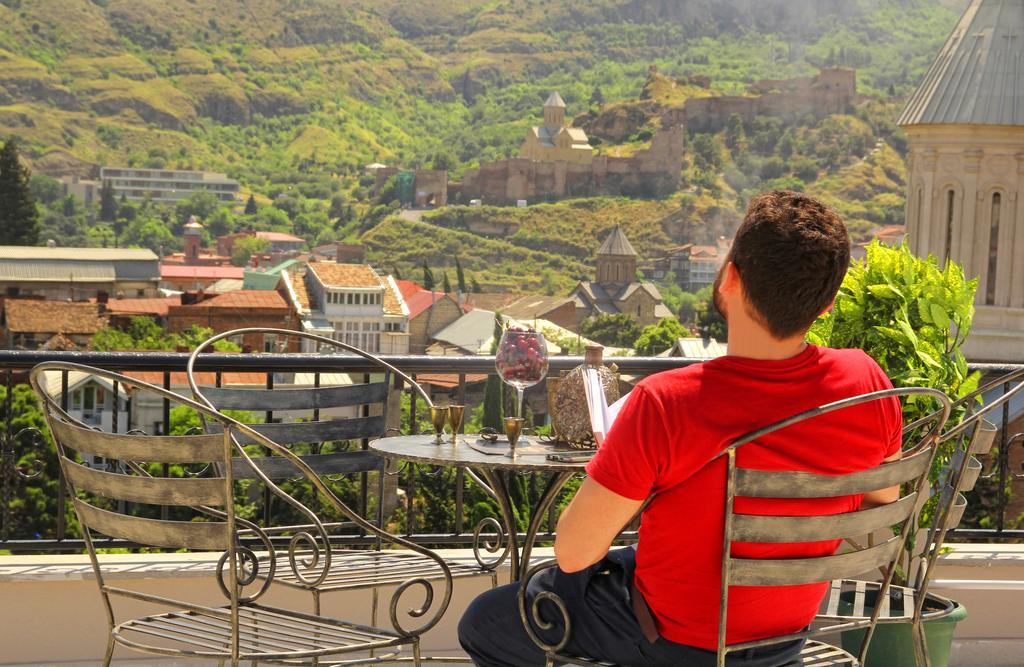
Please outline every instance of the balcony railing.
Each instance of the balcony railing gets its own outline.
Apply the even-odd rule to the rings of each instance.
[[[49,491],[57,495],[52,523],[40,530],[27,529],[14,509],[14,500],[31,497],[38,507],[46,504],[39,485],[40,475],[58,475],[54,453],[47,447],[40,447],[37,433],[23,424],[12,387],[26,381],[27,370],[42,361],[61,361],[79,363],[121,372],[136,371],[160,372],[163,386],[171,388],[171,373],[184,373],[188,354],[155,352],[65,352],[0,350],[0,379],[7,389],[0,415],[0,550],[19,552],[82,551],[84,543],[69,532],[64,484],[60,483]],[[1014,488],[1020,486],[1024,475],[1012,468],[1011,449],[1024,446],[1024,433],[1011,433],[1010,425],[1024,410],[1024,404],[1007,404],[991,418],[999,429],[994,450],[986,464],[982,496],[970,499],[975,506],[968,524],[951,533],[953,539],[1000,541],[1024,539],[1024,530],[1017,527],[1009,511]],[[324,373],[365,373],[374,370],[368,361],[355,356],[270,354],[251,355],[213,354],[203,357],[200,370],[219,374],[229,372],[263,373],[267,388],[272,389],[274,373],[313,373],[317,378]],[[473,483],[460,468],[453,475],[454,518],[448,531],[422,532],[421,509],[414,501],[417,484],[436,477],[437,471],[409,464],[400,474],[406,497],[401,525],[404,534],[418,543],[439,546],[467,546],[473,544],[473,526],[466,522],[466,486]],[[465,400],[467,374],[494,374],[493,356],[424,356],[396,355],[383,358],[415,378],[420,374],[457,376],[456,400]],[[639,377],[697,362],[675,358],[630,357],[613,359],[622,375]],[[554,375],[583,363],[581,357],[552,357],[549,374]],[[1013,365],[976,364],[971,367],[990,378],[1021,368]],[[365,477],[358,486],[358,506],[364,511],[370,506],[369,487]],[[348,544],[370,543],[369,539],[357,534],[337,536],[338,542]],[[546,533],[540,539],[553,538],[556,502],[547,519]],[[113,428],[126,424],[122,409],[111,409]],[[412,400],[408,422],[414,431],[418,422],[416,402]],[[163,401],[163,425],[170,425],[171,403]],[[133,547],[128,543],[111,540],[97,544],[101,547]],[[24,460],[29,447],[35,449],[38,459]],[[401,415],[389,415],[389,426],[397,426]],[[67,377],[65,373],[62,395],[67,396]],[[125,405],[115,396],[114,406]],[[532,391],[544,392],[543,384]]]

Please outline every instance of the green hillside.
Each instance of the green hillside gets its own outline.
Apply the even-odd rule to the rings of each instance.
[[[525,212],[479,211],[475,215],[523,218],[506,243],[547,265],[575,273],[603,230],[617,221],[635,227],[636,244],[652,255],[675,243],[727,233],[750,194],[767,186],[795,187],[821,193],[849,216],[861,236],[902,210],[902,140],[891,120],[952,27],[963,0],[691,0],[670,3],[657,0],[419,0],[0,0],[0,139],[16,135],[36,174],[88,174],[99,165],[199,168],[226,172],[282,212],[251,219],[220,218],[218,230],[247,224],[296,231],[313,242],[360,237],[397,266],[415,253],[419,237],[394,233],[406,223],[387,220],[360,171],[367,162],[448,167],[456,179],[470,166],[514,154],[550,90],[558,89],[578,123],[590,128],[601,152],[626,156],[647,145],[660,109],[694,96],[742,92],[754,80],[813,74],[819,66],[854,66],[865,100],[851,116],[783,123],[768,119],[743,128],[743,142],[726,133],[688,137],[684,191],[664,201],[554,205]],[[131,231],[148,226],[135,221],[124,238],[120,229],[80,231],[80,242],[149,242],[171,250],[174,238]],[[68,210],[46,185],[48,233],[68,238]],[[485,247],[505,253],[466,230],[464,256]],[[142,211],[152,219],[180,221],[181,208],[173,214]],[[436,225],[456,227],[450,213],[437,215]],[[710,87],[693,83],[709,76]]]

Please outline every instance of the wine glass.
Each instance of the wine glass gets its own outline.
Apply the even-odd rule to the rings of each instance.
[[[517,416],[521,418],[523,414],[523,396],[525,388],[532,386],[542,381],[547,374],[548,368],[548,352],[543,334],[532,330],[527,330],[517,327],[510,327],[504,331],[496,351],[495,366],[500,378],[506,383],[515,388],[517,393]]]

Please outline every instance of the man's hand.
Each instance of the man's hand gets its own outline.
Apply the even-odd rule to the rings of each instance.
[[[565,572],[575,572],[586,568],[604,557],[616,536],[641,508],[643,501],[632,500],[614,493],[588,477],[583,482],[575,496],[559,518],[556,534],[555,553],[559,568]]]

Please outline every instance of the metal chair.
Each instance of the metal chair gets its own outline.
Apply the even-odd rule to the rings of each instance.
[[[956,607],[953,601],[928,591],[931,576],[948,532],[959,525],[967,506],[965,493],[973,489],[982,471],[982,465],[977,457],[987,454],[993,445],[997,429],[986,417],[1024,389],[1024,370],[1019,370],[993,380],[952,403],[951,412],[964,411],[963,419],[939,436],[938,449],[953,452],[949,463],[931,486],[931,495],[921,495],[918,512],[928,500],[933,504],[931,522],[914,557],[904,566],[910,586],[890,585],[885,601],[881,606],[880,623],[911,622],[916,664],[928,667],[930,663],[923,627],[924,622],[940,619],[953,613]],[[866,609],[876,606],[882,582],[847,579],[833,582],[817,618],[824,621],[838,621],[864,617]],[[1012,383],[1017,384],[989,404],[982,404],[979,399],[997,387]],[[927,421],[927,416],[904,427],[904,434],[912,433]],[[910,534],[916,536],[919,528],[912,524]]]
[[[401,582],[391,599],[391,630],[257,603],[275,580],[276,559],[273,541],[259,527],[237,516],[234,504],[236,458],[247,463],[274,494],[308,519],[309,529],[299,538],[314,549],[318,558],[330,567],[331,553],[317,544],[328,544],[328,531],[314,513],[262,474],[238,440],[254,441],[288,462],[332,506],[344,512],[346,508],[303,460],[250,428],[199,403],[130,377],[79,364],[46,361],[33,369],[29,379],[44,409],[96,577],[110,629],[104,664],[110,664],[115,644],[152,654],[220,660],[238,666],[239,661],[305,663],[327,656],[344,655],[366,663],[381,659],[361,659],[368,652],[390,648],[394,656],[402,645],[412,645],[412,662],[420,664],[419,636],[438,622],[449,604],[453,587],[446,563],[425,549],[386,532],[354,515],[349,518],[369,533],[412,550],[433,563],[445,585],[437,609],[418,629],[404,629],[395,612],[403,592],[418,585],[427,592],[422,608],[408,611],[412,617],[426,617],[435,599],[433,587],[420,577]],[[109,380],[133,394],[147,392],[191,409],[221,428],[219,433],[177,436],[147,436],[141,433],[117,434],[98,431],[78,421],[61,408],[59,398],[46,391],[47,376],[78,371]],[[211,607],[110,585],[103,580],[103,564],[97,557],[94,532],[143,546],[223,552],[216,569],[216,581],[229,604]],[[172,609],[117,622],[112,598],[128,598]],[[154,477],[147,472],[150,464],[201,465],[204,470],[179,477]],[[105,471],[78,463],[76,453],[100,455],[112,463]],[[249,545],[259,543],[271,557],[263,563]],[[244,591],[259,581],[258,588],[249,596]]]
[[[924,387],[880,391],[842,400],[794,415],[734,440],[713,462],[726,459],[726,488],[721,587],[717,647],[717,666],[724,667],[730,652],[802,639],[807,640],[795,665],[807,667],[858,667],[864,659],[880,610],[862,618],[844,619],[837,623],[780,636],[728,645],[726,638],[729,586],[783,586],[816,583],[842,579],[881,567],[885,574],[879,589],[885,597],[919,496],[927,491],[929,469],[936,452],[937,438],[949,414],[950,402],[942,392]],[[913,395],[933,398],[940,409],[933,413],[922,438],[899,459],[862,472],[835,476],[796,471],[768,471],[737,467],[737,450],[744,445],[792,425],[842,409],[888,398]],[[564,602],[551,592],[540,593],[527,610],[526,585],[537,572],[556,563],[551,560],[532,569],[523,580],[518,597],[521,618],[530,637],[545,652],[548,666],[558,662],[583,665],[596,664],[596,660],[561,653],[570,640],[571,622]],[[892,504],[835,515],[795,516],[742,515],[734,510],[735,497],[795,499],[822,498],[860,494],[897,485],[910,489]],[[890,528],[898,524],[902,529],[881,543],[864,547],[855,544],[851,551],[829,556],[780,559],[748,559],[731,555],[732,542],[790,543],[823,542]],[[858,658],[841,649],[808,638],[858,628],[867,628]],[[564,634],[556,643],[546,643],[533,627],[548,631],[555,625],[541,617],[541,604],[549,601],[562,617]]]
[[[187,361],[187,377],[195,399],[214,411],[243,410],[270,415],[273,411],[302,410],[309,412],[310,421],[250,424],[250,428],[292,452],[323,480],[342,475],[375,473],[377,481],[377,504],[373,524],[384,527],[384,484],[387,474],[384,459],[364,449],[368,440],[388,435],[387,418],[393,397],[392,386],[410,385],[430,406],[431,402],[425,391],[406,374],[377,357],[345,343],[309,333],[265,328],[246,328],[215,335],[198,346]],[[196,380],[205,353],[218,341],[249,334],[272,334],[280,343],[290,338],[308,342],[319,352],[324,349],[354,354],[371,361],[375,371],[366,374],[366,382],[360,384],[304,388],[262,389],[203,386]],[[382,549],[379,536],[371,549],[332,548],[331,568],[322,570],[316,563],[310,573],[310,560],[297,548],[278,555],[276,582],[312,593],[314,613],[319,613],[321,593],[372,588],[371,623],[376,623],[379,587],[397,584],[414,577],[430,579],[442,576],[431,559],[409,550]],[[275,456],[251,456],[246,462],[237,457],[233,461],[234,479],[268,478],[282,481],[295,476],[297,471],[288,461]],[[451,577],[490,576],[493,588],[497,583],[497,570],[508,550],[499,558],[485,561],[476,548],[477,566],[457,561],[446,561]],[[323,371],[325,362],[312,354],[296,355],[297,365]],[[362,448],[320,453],[325,442],[362,442]],[[263,526],[267,533],[301,533],[305,526]],[[357,414],[341,419],[331,419],[330,410],[346,409]],[[324,525],[333,530],[352,526],[350,522]],[[495,545],[487,542],[483,549],[496,554]],[[216,420],[208,425],[216,430]]]

